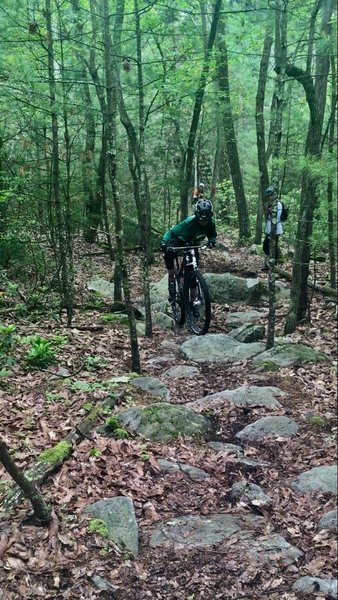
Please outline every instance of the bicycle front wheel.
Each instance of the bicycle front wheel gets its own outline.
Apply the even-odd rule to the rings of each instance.
[[[200,271],[194,269],[188,276],[185,283],[186,317],[188,328],[196,335],[203,335],[207,333],[209,328],[211,317],[211,305],[209,291],[205,280]]]

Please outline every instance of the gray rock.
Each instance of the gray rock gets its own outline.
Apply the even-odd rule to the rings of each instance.
[[[173,351],[179,352],[180,348],[180,346],[175,342],[174,341],[165,339],[161,342],[161,346],[165,348],[167,348]]]
[[[267,416],[269,417],[264,417],[247,426],[242,430],[236,434],[237,438],[243,441],[260,441],[269,436],[288,438],[296,434],[299,428],[297,424],[294,420],[287,417],[279,416]]]
[[[291,545],[281,536],[274,534],[269,536],[263,535],[261,540],[259,535],[264,533],[265,519],[251,515],[215,514],[205,517],[190,515],[172,519],[153,530],[150,541],[150,547],[172,547],[178,550],[182,548],[190,549],[205,547],[223,542],[236,536],[236,547],[238,551],[239,557],[245,555],[253,560],[263,564],[271,561],[275,562],[277,558],[285,565],[289,565],[296,561],[303,553]]]
[[[163,373],[164,376],[170,378],[191,378],[199,374],[199,370],[198,368],[186,365],[177,365],[173,367],[172,367]]]
[[[317,596],[319,594],[333,599],[337,599],[337,579],[326,579],[317,577],[305,576],[299,579],[293,584],[292,589],[294,591],[305,594],[312,594]]]
[[[114,297],[114,283],[108,281],[102,278],[94,277],[87,283],[87,288],[90,290],[95,291],[104,297]]]
[[[174,471],[177,472],[182,472],[190,478],[195,481],[201,481],[205,479],[210,477],[207,472],[199,468],[195,467],[179,462],[175,462],[169,461],[165,459],[159,459],[158,462],[163,470],[170,472]]]
[[[191,336],[181,345],[181,354],[187,359],[196,362],[205,362],[212,363],[229,362],[242,359],[249,358],[259,353],[264,351],[265,345],[258,342],[250,344],[243,344],[224,334],[207,334],[203,337],[197,336]]]
[[[264,325],[245,324],[231,331],[228,335],[234,339],[242,343],[251,343],[259,341],[263,339],[265,335],[265,329]]]
[[[258,320],[267,315],[266,311],[262,311],[250,310],[252,311],[232,312],[228,313],[226,321],[229,325],[237,326],[241,326],[245,324],[252,323]]]
[[[254,362],[259,365],[261,365],[265,363],[272,364],[282,367],[287,367],[287,366],[300,364],[308,362],[323,362],[328,358],[323,354],[309,347],[302,344],[292,343],[286,343],[284,344],[278,345],[260,354],[254,358]]]
[[[325,529],[331,532],[336,533],[337,533],[337,510],[333,510],[324,514],[321,518],[318,524],[318,529],[321,530]]]
[[[169,391],[162,381],[156,378],[152,377],[137,377],[132,380],[131,384],[145,391],[151,395],[162,398],[166,400],[169,398]]]
[[[337,465],[325,465],[323,466],[315,467],[299,475],[297,479],[291,483],[292,488],[301,493],[314,492],[330,492],[333,494],[337,494]]]
[[[285,396],[285,393],[277,387],[269,386],[242,386],[234,390],[226,390],[212,394],[210,394],[187,404],[187,406],[194,407],[206,407],[213,401],[230,401],[237,406],[261,406],[271,408],[279,408],[282,406],[274,396]]]
[[[186,407],[181,405],[172,405],[168,403],[158,403],[145,407],[135,407],[117,414],[119,419],[127,429],[155,441],[165,441],[176,438],[180,435],[193,436],[203,436],[211,430],[211,424],[209,420]]]
[[[240,446],[233,444],[229,443],[217,442],[207,442],[209,447],[217,452],[225,452],[229,454],[232,454],[239,458],[244,456],[244,452],[242,448]]]
[[[232,485],[230,492],[231,498],[236,501],[240,500],[249,501],[250,504],[260,507],[265,508],[269,507],[272,503],[271,497],[264,493],[264,492],[258,485],[248,482],[238,482]]]
[[[103,521],[107,527],[109,539],[113,540],[123,551],[126,551],[136,558],[138,554],[138,528],[134,512],[133,501],[128,497],[118,496],[113,498],[101,500],[85,508],[84,512],[91,515],[96,518]]]
[[[98,575],[95,575],[91,577],[91,581],[92,581],[96,588],[102,591],[108,591],[111,593],[118,592],[120,589],[120,587],[112,584],[109,582],[104,578]]]
[[[156,358],[151,358],[146,361],[147,366],[148,365],[161,365],[164,363],[171,363],[175,362],[175,355],[173,354],[166,354],[168,355],[158,356],[154,357]],[[157,394],[155,395],[159,395],[161,394]]]
[[[243,302],[247,302],[251,303],[253,297],[258,298],[265,292],[266,294],[266,285],[264,285],[256,279],[246,279],[232,275],[228,273],[223,274],[205,273],[204,275],[208,286],[211,300],[213,302],[221,304],[227,304]]]
[[[174,319],[167,314],[163,312],[156,312],[153,316],[153,323],[159,327],[160,329],[169,331],[175,329],[175,324]]]

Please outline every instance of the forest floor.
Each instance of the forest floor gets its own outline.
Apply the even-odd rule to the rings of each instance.
[[[125,441],[95,435],[79,443],[59,471],[48,478],[40,488],[53,510],[50,527],[37,527],[28,520],[29,503],[22,504],[11,517],[0,521],[0,600],[117,598],[122,599],[232,600],[249,599],[293,600],[299,597],[291,589],[295,580],[302,575],[336,577],[336,547],[332,534],[317,531],[317,525],[322,514],[335,508],[335,497],[326,493],[304,496],[295,493],[288,483],[299,474],[315,466],[331,464],[336,460],[336,304],[325,296],[314,292],[311,307],[311,322],[298,328],[292,339],[324,352],[330,358],[329,362],[289,367],[270,372],[259,372],[250,359],[239,362],[200,366],[199,374],[193,379],[171,379],[170,403],[184,403],[224,389],[234,389],[244,384],[280,387],[287,395],[280,413],[294,418],[301,427],[296,437],[260,444],[259,458],[271,462],[271,468],[253,472],[220,458],[205,445],[189,439],[178,439],[166,445],[131,437]],[[73,328],[68,329],[52,316],[16,319],[9,313],[2,318],[4,324],[15,323],[17,335],[64,336],[66,341],[59,349],[57,363],[43,370],[28,370],[20,357],[12,368],[12,374],[0,383],[1,436],[11,450],[18,465],[27,470],[41,452],[61,439],[84,418],[89,408],[108,394],[99,384],[115,376],[126,374],[131,370],[128,331],[123,325],[101,321],[104,307],[108,313],[109,303],[87,310],[81,310],[93,297],[85,286],[92,275],[111,279],[111,267],[106,256],[84,256],[91,249],[79,247],[76,262],[77,307]],[[233,546],[223,544],[200,550],[167,550],[150,548],[146,542],[146,527],[179,515],[231,512],[233,508],[229,499],[229,491],[233,482],[243,479],[257,483],[273,497],[273,508],[260,512],[271,526],[305,554],[297,563],[283,568],[279,563],[251,564],[238,557]],[[101,499],[115,496],[129,496],[133,501],[140,532],[140,552],[136,561],[124,557],[115,545],[88,530],[88,517],[81,512],[85,506]],[[258,273],[258,277],[267,278],[260,270],[262,259],[223,240],[228,250],[208,252],[201,265],[203,272],[231,272],[238,275]],[[180,344],[190,333],[186,330],[164,332],[155,327],[153,338],[139,337],[142,374],[161,378],[161,371],[173,365],[152,362],[151,358],[164,356],[169,350],[161,344],[165,338]],[[235,433],[260,415],[256,408],[228,407],[215,413],[218,438],[235,443]],[[165,473],[157,466],[159,457],[179,460],[207,470],[212,476],[205,481],[193,482],[182,473]],[[228,333],[227,314],[239,307],[214,304],[210,333]],[[134,296],[142,293],[138,256],[136,252],[131,259],[131,277]],[[100,575],[116,587],[115,591],[101,591],[92,584],[92,575]],[[158,281],[165,272],[161,255],[157,254],[151,273],[152,282]],[[277,335],[282,335],[287,308],[287,302],[277,310]],[[67,379],[53,377],[62,366],[71,373]],[[95,332],[79,328],[97,324],[105,326]],[[325,285],[326,271],[324,263],[318,276]],[[246,514],[252,510],[244,504],[236,508]],[[0,468],[0,480],[8,479],[4,469]],[[309,415],[318,415],[322,419],[308,420]],[[256,457],[258,448],[252,447],[252,458]],[[291,272],[291,265],[287,263],[282,267]],[[176,363],[188,363],[178,356]],[[120,404],[129,406],[126,396]]]

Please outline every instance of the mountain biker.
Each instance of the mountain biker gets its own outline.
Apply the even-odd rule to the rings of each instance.
[[[266,202],[265,209],[266,220],[265,233],[265,238],[263,242],[263,250],[266,256],[266,260],[264,266],[262,267],[262,271],[269,271],[268,260],[270,249],[270,240],[272,224],[272,214],[273,206],[275,202],[275,192],[273,186],[269,186],[265,191]],[[278,200],[277,207],[276,237],[275,246],[275,260],[277,264],[280,254],[278,246],[279,237],[283,233],[283,229],[281,221],[282,207],[282,203]]]
[[[195,245],[207,237],[209,247],[215,246],[217,236],[212,203],[208,200],[202,198],[197,201],[195,208],[195,214],[186,218],[165,232],[160,244],[161,249],[164,253],[164,261],[168,271],[168,279],[169,301],[175,300],[175,290],[174,259],[177,253],[174,248],[186,245]],[[196,248],[196,258],[198,264],[199,258],[198,251]]]

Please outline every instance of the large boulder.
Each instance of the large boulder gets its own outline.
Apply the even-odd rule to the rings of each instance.
[[[223,362],[229,362],[249,358],[259,353],[264,351],[265,347],[264,343],[242,343],[237,341],[225,334],[208,334],[202,337],[200,336],[191,336],[181,345],[181,353],[184,358],[196,362],[216,363]]]
[[[203,416],[184,406],[171,404],[163,402],[161,403],[156,403],[146,407],[134,407],[125,411],[118,413],[118,417],[125,427],[132,432],[140,434],[145,437],[159,442],[174,439],[181,435],[190,437],[203,436],[211,431],[211,422]]]
[[[107,532],[107,537],[112,540],[124,551],[131,554],[135,559],[138,554],[138,527],[136,519],[132,500],[129,497],[119,496],[113,498],[100,500],[85,508],[84,512],[91,515],[96,519],[103,522],[106,526]]]
[[[296,365],[308,362],[323,362],[327,360],[327,356],[320,352],[316,351],[309,347],[302,344],[292,343],[283,343],[277,345],[270,349],[260,354],[254,358],[254,362],[258,365],[274,365],[280,367],[287,367],[292,365]]]
[[[227,304],[244,302],[253,303],[254,304],[262,295],[266,295],[267,289],[265,284],[257,279],[247,279],[235,276],[228,273],[222,274],[207,273],[204,275],[208,286],[211,299],[212,302],[221,304],[225,303]]]

